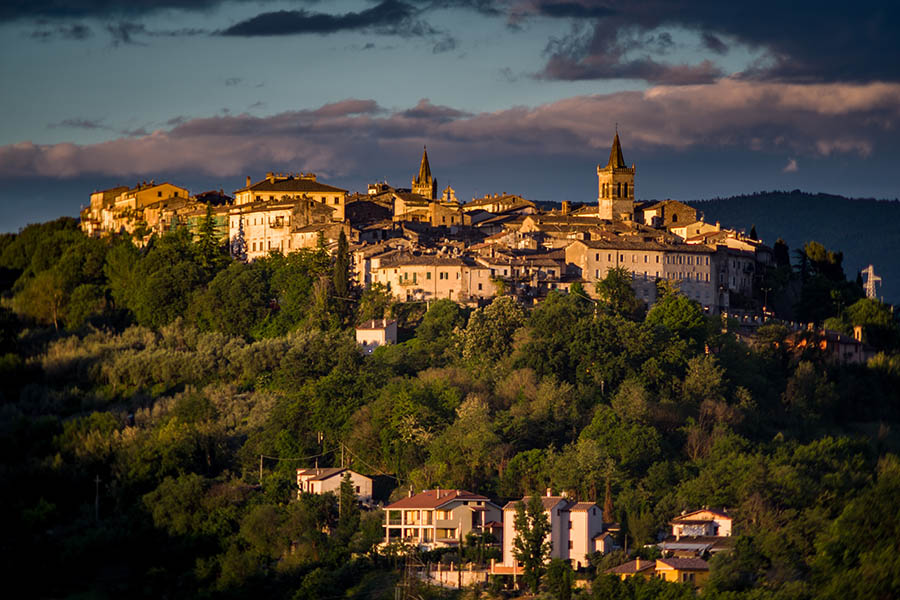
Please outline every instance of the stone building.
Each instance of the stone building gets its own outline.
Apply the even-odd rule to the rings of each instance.
[[[437,200],[437,180],[432,176],[426,148],[423,148],[423,153],[418,174],[413,178],[411,192],[430,200]]]
[[[634,219],[634,193],[635,165],[628,167],[625,162],[622,151],[618,134],[615,134],[608,163],[605,167],[597,166],[599,217],[608,221],[623,220],[630,221]]]
[[[292,198],[307,198],[333,209],[331,220],[343,221],[345,217],[345,209],[347,197],[347,190],[328,185],[317,181],[316,175],[312,173],[286,174],[278,174],[269,172],[264,179],[256,183],[251,183],[251,177],[247,177],[246,186],[235,191],[235,205],[239,206],[268,201],[280,201],[286,196]]]

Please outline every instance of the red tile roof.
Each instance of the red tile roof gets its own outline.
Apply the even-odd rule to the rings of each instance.
[[[666,558],[666,559],[657,559],[657,566],[661,564],[673,569],[682,570],[704,571],[709,570],[709,565],[705,560],[698,558]]]
[[[426,490],[410,497],[403,498],[385,507],[385,509],[429,509],[438,508],[452,501],[490,501],[489,498],[463,490],[451,490],[441,489],[439,490]]]
[[[655,567],[655,562],[652,560],[641,559],[638,566],[638,560],[630,561],[618,566],[604,571],[608,574],[635,574]]]

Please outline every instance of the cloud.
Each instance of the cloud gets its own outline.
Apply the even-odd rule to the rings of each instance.
[[[782,172],[787,173],[791,173],[798,172],[799,168],[797,160],[793,158],[789,158],[787,164],[782,170]]]
[[[88,38],[92,36],[93,32],[89,26],[78,23],[72,24],[61,24],[47,27],[32,31],[29,37],[43,41],[47,41],[51,39],[63,39],[80,41]]]
[[[537,18],[566,18],[590,23],[591,34],[577,55],[552,56],[544,73],[547,77],[567,78],[574,72],[581,77],[598,78],[619,77],[629,64],[616,50],[623,48],[622,36],[667,28],[677,28],[696,32],[707,49],[719,56],[727,50],[721,35],[749,48],[762,50],[766,60],[746,71],[745,76],[759,79],[795,82],[812,82],[900,80],[900,62],[893,58],[900,55],[900,6],[896,3],[861,3],[848,10],[846,3],[803,0],[787,3],[774,0],[761,0],[744,9],[724,6],[720,0],[601,0],[553,1],[521,0],[509,11],[510,19]],[[621,65],[616,68],[591,68],[593,63],[606,64]],[[559,63],[570,63],[582,69],[559,69]],[[653,57],[634,62],[636,67]]]
[[[103,119],[75,118],[71,118],[55,123],[49,125],[50,128],[67,128],[91,130],[104,129],[110,129],[107,125],[103,123]]]
[[[701,38],[703,46],[715,53],[722,55],[728,53],[728,47],[719,37],[712,33],[708,32],[702,32]]]
[[[140,43],[133,38],[137,35],[146,34],[147,30],[143,24],[130,22],[119,22],[115,23],[108,23],[105,27],[112,39],[113,46],[136,44]]]
[[[233,87],[238,85],[242,83],[243,79],[239,77],[229,77],[231,78],[226,78],[224,83],[226,87]]]
[[[0,147],[0,177],[66,177],[90,174],[117,176],[185,172],[229,177],[250,171],[283,168],[319,171],[330,176],[345,176],[363,171],[377,156],[379,161],[405,160],[425,143],[453,161],[467,162],[493,160],[500,155],[511,160],[558,156],[575,156],[604,159],[616,121],[627,152],[663,150],[669,152],[730,149],[794,157],[840,155],[868,156],[896,145],[896,124],[900,122],[900,84],[786,84],[724,79],[711,85],[657,86],[646,90],[574,97],[534,107],[518,107],[492,112],[470,113],[422,100],[413,108],[388,110],[368,99],[350,99],[309,110],[291,111],[265,117],[242,114],[189,119],[139,137],[126,137],[91,145],[22,143]]]
[[[374,30],[385,33],[413,35],[420,36],[436,32],[426,23],[413,19],[418,12],[413,6],[397,0],[384,0],[378,4],[366,10],[341,14],[332,14],[303,10],[285,10],[263,13],[234,25],[221,32],[222,35],[245,37],[305,34],[328,34],[344,31]]]
[[[190,11],[204,11],[224,3],[224,0],[67,0],[63,2],[56,0],[13,0],[0,4],[0,22],[44,18],[55,19],[88,18],[93,17],[106,18],[112,16],[138,16],[171,9]]]
[[[582,25],[574,25],[570,36],[551,39],[544,51],[549,60],[537,76],[543,79],[577,80],[594,79],[639,79],[652,83],[669,85],[711,83],[723,75],[722,70],[709,60],[705,60],[695,65],[662,63],[650,56],[667,54],[674,45],[671,35],[666,32],[661,32],[655,35],[644,35],[635,28],[601,27],[585,31]],[[641,55],[636,58],[631,58],[636,52]]]
[[[437,41],[433,47],[433,53],[436,54],[452,51],[456,49],[458,44],[457,40],[448,35]]]

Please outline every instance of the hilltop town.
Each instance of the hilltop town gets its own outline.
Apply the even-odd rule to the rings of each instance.
[[[848,281],[840,252],[811,240],[790,254],[787,244],[706,222],[694,207],[675,201],[636,201],[636,165],[628,165],[617,133],[607,158],[597,166],[597,200],[581,205],[538,203],[521,194],[497,193],[461,203],[449,186],[441,192],[426,149],[407,189],[376,182],[354,195],[309,173],[271,174],[238,190],[195,193],[170,182],[96,191],[78,221],[67,216],[0,237],[0,373],[5,374],[0,421],[6,512],[10,516],[10,568],[29,580],[35,595],[259,596],[308,600],[323,598],[548,598],[590,600],[893,597],[900,479],[900,325],[891,307],[874,297],[878,275]]]
[[[615,268],[625,269],[640,300],[653,304],[659,281],[669,281],[711,315],[738,310],[761,314],[765,298],[753,285],[773,258],[773,249],[751,235],[705,222],[693,207],[674,200],[636,201],[636,165],[627,166],[617,132],[607,162],[597,166],[598,200],[574,208],[564,201],[559,209],[545,211],[520,194],[494,193],[462,203],[451,186],[440,191],[426,149],[409,188],[396,188],[384,182],[369,184],[366,193],[355,193],[324,183],[311,173],[269,173],[257,182],[247,175],[246,185],[229,196],[218,190],[191,196],[188,190],[170,183],[143,182],[133,188],[119,187],[93,193],[81,216],[82,231],[94,237],[126,232],[141,244],[182,224],[196,230],[209,209],[221,238],[251,261],[274,252],[288,253],[323,243],[333,251],[342,232],[349,241],[356,282],[361,286],[383,284],[398,301],[446,299],[476,305],[504,292],[529,303],[546,296],[550,290],[566,291],[577,282],[592,296],[595,284]]]

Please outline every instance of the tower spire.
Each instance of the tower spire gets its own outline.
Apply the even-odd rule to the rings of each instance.
[[[423,145],[423,153],[417,178],[418,183],[425,183],[432,178],[427,152],[427,147]]]
[[[606,168],[624,168],[627,166],[624,160],[619,138],[617,130],[616,132],[611,150],[609,161]]]
[[[433,178],[430,168],[427,152],[427,147],[423,146],[423,153],[418,173],[416,177],[412,180],[412,192],[433,200],[437,198],[437,180]]]

